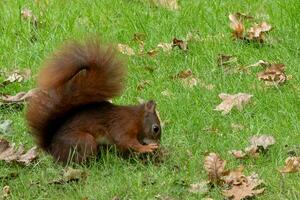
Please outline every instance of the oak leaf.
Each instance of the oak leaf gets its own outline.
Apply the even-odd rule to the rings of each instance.
[[[252,197],[256,195],[260,194],[264,192],[264,188],[260,189],[254,189],[257,188],[260,184],[261,183],[251,182],[247,182],[249,183],[245,183],[238,185],[233,185],[231,189],[225,190],[223,190],[223,195],[232,199],[233,200],[240,200],[245,199],[249,197]]]
[[[276,141],[275,140],[273,136],[265,135],[260,135],[258,136],[253,136],[250,138],[250,142],[251,146],[261,147],[265,150],[271,145],[275,144]]]
[[[270,85],[276,85],[284,83],[287,79],[287,77],[285,73],[285,65],[283,64],[272,64],[263,71],[258,73],[257,76],[259,79],[265,82],[265,84]]]
[[[225,169],[226,161],[221,159],[218,154],[214,153],[209,153],[209,155],[205,157],[204,166],[204,167],[208,174],[209,180],[209,181],[213,183],[218,184],[222,183],[222,176],[227,172]]]
[[[256,24],[248,30],[248,39],[251,40],[256,40],[260,42],[264,42],[265,38],[265,33],[270,31],[272,28],[272,26],[265,22],[263,22],[259,24]]]
[[[249,103],[250,100],[253,95],[248,94],[244,93],[240,93],[231,95],[232,94],[221,93],[220,95],[219,93],[219,98],[220,98],[224,101],[217,106],[216,106],[215,110],[218,111],[222,111],[223,116],[224,115],[229,113],[232,109],[234,107],[241,111],[246,104]]]
[[[0,139],[0,160],[2,160],[8,163],[15,162],[19,164],[27,166],[28,165],[38,158],[38,151],[37,147],[34,147],[29,150],[26,153],[23,146],[21,146],[16,150],[14,146],[14,144],[10,145],[9,142],[4,139]]]

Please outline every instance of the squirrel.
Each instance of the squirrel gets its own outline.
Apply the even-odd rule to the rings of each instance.
[[[52,57],[46,59],[38,76],[38,90],[28,102],[26,114],[26,119],[31,132],[39,147],[46,152],[52,155],[55,160],[66,164],[69,162],[82,163],[86,162],[89,158],[96,156],[99,150],[99,145],[103,144],[114,145],[122,152],[127,152],[131,150],[141,153],[147,153],[154,152],[159,146],[161,135],[161,127],[159,118],[156,112],[156,103],[152,100],[142,104],[125,106],[112,104],[110,100],[114,97],[121,95],[124,87],[124,79],[127,72],[122,62],[118,59],[116,54],[112,47],[105,47],[97,39],[93,38],[80,42],[74,41],[68,42],[55,52]]]

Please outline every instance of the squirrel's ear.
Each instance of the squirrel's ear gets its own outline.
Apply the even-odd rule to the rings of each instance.
[[[154,113],[155,111],[156,103],[152,100],[151,100],[146,103],[145,104],[145,111],[148,112]]]

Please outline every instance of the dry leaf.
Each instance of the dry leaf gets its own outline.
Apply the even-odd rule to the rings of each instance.
[[[81,180],[85,181],[87,177],[87,172],[78,169],[74,169],[70,167],[69,167],[63,171],[63,173],[62,178],[56,179],[49,182],[47,183],[52,184],[62,184],[69,183],[74,181],[76,182]]]
[[[3,139],[0,139],[0,160],[3,160],[8,163],[15,162],[19,164],[26,165],[26,166],[32,163],[38,156],[38,152],[36,147],[31,148],[31,149],[26,152],[25,151],[22,145],[17,150],[14,148],[14,144],[10,145],[9,142]]]
[[[236,169],[232,170],[229,171],[228,175],[227,175],[223,177],[224,183],[228,184],[229,185],[239,185],[245,183],[243,182],[247,182],[247,177],[243,174],[244,166],[240,165],[242,166],[240,166]]]
[[[264,42],[265,40],[265,33],[270,31],[272,29],[271,25],[270,25],[265,22],[263,22],[261,23],[257,25],[257,24],[252,27],[248,30],[248,35],[247,39],[251,40],[255,40],[260,42]]]
[[[233,35],[235,39],[242,39],[244,38],[243,34],[244,35],[245,28],[242,20],[238,17],[237,13],[235,14],[231,14],[229,15],[230,25],[231,29],[233,29]]]
[[[135,55],[135,53],[133,49],[132,48],[125,44],[119,44],[117,45],[117,49],[120,53],[130,56]]]
[[[144,80],[140,82],[137,87],[138,90],[143,90],[146,86],[150,84],[150,80]]]
[[[273,136],[263,135],[259,135],[261,136],[253,136],[250,138],[250,142],[251,146],[261,147],[265,150],[271,145],[275,144],[275,140]]]
[[[1,84],[0,82],[0,88],[2,85],[2,87],[12,83],[18,82],[19,83],[25,81],[29,78],[31,74],[31,70],[30,69],[26,69],[22,71],[18,70],[13,71]]]
[[[271,66],[266,68],[263,72],[259,72],[257,75],[259,79],[264,81],[267,85],[276,85],[284,83],[287,79],[287,77],[285,73],[284,64],[271,64]]]
[[[223,195],[230,198],[234,200],[239,200],[244,199],[248,197],[252,197],[256,195],[261,194],[264,190],[264,188],[260,189],[255,189],[262,184],[262,182],[259,178],[257,174],[255,173],[249,176],[245,176],[243,173],[244,168],[245,167],[241,166],[234,170],[231,170],[228,175],[224,178],[224,182],[231,187],[229,188],[231,189],[223,190]]]
[[[285,162],[285,164],[284,168],[279,170],[282,173],[290,173],[299,172],[300,170],[300,157],[288,157]]]
[[[218,154],[214,153],[209,153],[209,155],[205,157],[204,166],[204,167],[208,174],[209,180],[209,181],[213,183],[220,184],[222,181],[222,176],[226,173],[225,169],[226,161],[221,159]]]
[[[249,183],[245,183],[238,185],[233,185],[231,189],[225,190],[223,191],[223,195],[226,197],[228,197],[233,200],[240,200],[245,199],[249,197],[252,197],[259,194],[263,193],[264,189],[265,188],[259,189],[254,189],[257,188],[260,184],[261,183],[251,182],[247,182]]]
[[[234,156],[234,157],[238,159],[242,159],[248,157],[254,157],[254,158],[258,157],[260,152],[265,150],[271,145],[275,144],[275,140],[272,136],[262,135],[260,136],[254,136],[250,138],[250,146],[247,147],[243,150],[245,151],[239,150],[233,150],[229,152]]]
[[[195,183],[191,184],[189,188],[189,192],[194,193],[203,194],[207,194],[209,191],[209,185],[208,187],[209,182],[207,181],[201,181],[203,182]]]
[[[237,107],[238,110],[242,110],[245,104],[249,103],[250,100],[253,95],[248,94],[244,93],[240,93],[231,95],[229,94],[222,93],[218,95],[223,101],[222,103],[217,106],[216,106],[215,110],[218,111],[222,111],[223,116],[224,115],[229,113],[233,107]]]
[[[176,38],[174,38],[173,41],[172,48],[177,47],[178,47],[182,50],[184,51],[188,50],[188,46],[187,42]]]
[[[179,7],[177,0],[152,0],[152,1],[156,6],[160,6],[171,10],[178,10],[180,9],[180,5]]]
[[[159,43],[157,46],[157,48],[161,48],[163,51],[164,52],[170,52],[171,51],[173,47],[172,48],[173,44],[171,43]]]

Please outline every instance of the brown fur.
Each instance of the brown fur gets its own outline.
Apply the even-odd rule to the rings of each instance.
[[[117,106],[106,101],[121,94],[123,87],[123,82],[126,71],[122,64],[117,59],[111,48],[107,48],[101,47],[100,43],[96,40],[89,40],[84,43],[72,42],[65,45],[50,59],[46,61],[38,77],[38,86],[40,90],[29,102],[26,117],[32,133],[40,147],[51,154],[55,159],[66,163],[67,161],[84,162],[89,158],[96,155],[98,148],[98,141],[103,139],[110,144],[114,144],[122,151],[130,149],[140,152],[151,152],[157,148],[157,144],[143,144],[145,139],[150,139],[159,143],[161,133],[159,120],[155,112],[155,104],[152,100],[147,103],[135,106]],[[159,127],[158,132],[156,131],[155,126]]]

